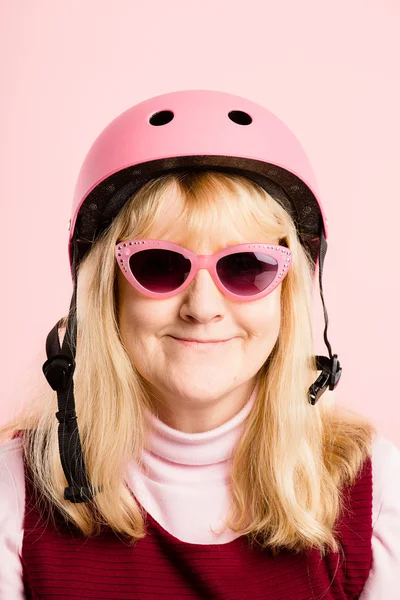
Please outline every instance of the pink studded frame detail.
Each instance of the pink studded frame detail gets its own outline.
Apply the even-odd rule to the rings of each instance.
[[[190,285],[199,269],[207,269],[216,285],[227,297],[241,302],[259,299],[271,293],[284,279],[291,265],[292,251],[287,247],[262,243],[246,243],[225,248],[211,255],[198,255],[179,245],[164,240],[143,239],[117,242],[115,249],[115,257],[123,275],[133,287],[146,296],[152,298],[167,298],[178,294]]]

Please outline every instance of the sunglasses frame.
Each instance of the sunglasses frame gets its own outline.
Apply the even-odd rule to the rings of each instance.
[[[207,269],[216,285],[224,295],[231,299],[243,302],[257,300],[270,294],[284,279],[291,265],[292,252],[289,248],[277,245],[262,243],[247,243],[228,247],[210,255],[198,255],[181,246],[174,243],[162,240],[146,239],[137,239],[118,242],[115,247],[115,257],[122,274],[133,287],[144,295],[150,298],[167,298],[175,296],[188,287],[196,275],[199,269]],[[171,250],[179,253],[191,261],[191,269],[189,275],[183,284],[174,290],[165,293],[153,292],[141,285],[131,272],[129,260],[132,255],[145,249],[158,249]],[[270,285],[259,293],[249,296],[235,294],[226,288],[219,278],[216,267],[219,259],[240,252],[266,253],[278,262],[278,268],[277,273]]]

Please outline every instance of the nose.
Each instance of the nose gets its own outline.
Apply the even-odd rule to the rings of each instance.
[[[204,295],[207,297],[211,297],[212,293],[217,296],[223,295],[221,291],[215,283],[210,273],[206,267],[200,267],[194,278],[186,290],[190,290],[190,294],[200,295]]]
[[[209,321],[217,316],[221,316],[225,312],[224,295],[222,291],[217,287],[207,269],[202,268],[198,271],[188,287],[183,292],[182,312],[186,313],[186,317],[190,317],[200,322],[205,322]]]

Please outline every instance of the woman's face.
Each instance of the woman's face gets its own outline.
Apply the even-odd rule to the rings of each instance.
[[[154,397],[154,408],[159,418],[172,428],[189,433],[206,431],[219,426],[235,415],[246,403],[255,385],[255,376],[271,352],[277,340],[280,327],[280,303],[281,285],[264,298],[248,302],[239,302],[228,298],[217,288],[207,270],[201,269],[188,287],[177,295],[164,299],[148,298],[132,287],[118,268],[118,291],[119,323],[122,338],[132,363],[147,382]],[[277,240],[254,239],[244,232],[239,237],[237,230],[231,231],[222,223],[220,234],[214,239],[204,239],[195,246],[186,244],[186,248],[199,254],[211,254],[225,247],[247,242],[261,242],[278,243]],[[175,340],[174,337],[183,338],[230,340],[221,344],[188,346]],[[155,225],[146,237],[150,239],[166,239],[158,236],[162,230]],[[167,240],[182,245],[178,234]]]

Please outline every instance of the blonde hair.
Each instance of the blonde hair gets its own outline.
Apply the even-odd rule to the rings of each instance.
[[[293,252],[292,266],[281,285],[281,327],[276,345],[257,375],[258,391],[255,405],[246,420],[232,459],[230,477],[232,498],[231,509],[225,525],[263,548],[268,546],[274,553],[283,548],[298,552],[314,547],[323,555],[328,550],[339,551],[335,528],[343,503],[342,486],[353,483],[366,458],[371,456],[373,438],[377,433],[374,425],[360,415],[335,403],[332,392],[326,392],[314,407],[307,402],[307,390],[318,375],[315,363],[311,315],[313,264],[300,242],[292,218],[265,190],[242,176],[209,171],[193,173],[169,174],[150,181],[133,195],[81,262],[78,273],[76,370],[74,376],[75,401],[82,447],[89,478],[94,487],[104,488],[90,503],[74,504],[64,500],[63,493],[67,483],[60,460],[58,443],[57,396],[42,375],[38,391],[14,419],[0,429],[0,442],[22,429],[23,454],[41,497],[50,503],[49,519],[56,508],[88,537],[98,534],[103,523],[118,533],[125,534],[132,543],[145,536],[145,516],[123,478],[130,460],[141,466],[146,432],[144,406],[151,409],[152,404],[146,383],[132,364],[120,336],[116,298],[117,265],[113,254],[117,241],[145,237],[162,213],[169,214],[179,231],[187,232],[186,240],[199,240],[205,231],[212,236],[221,214],[231,223],[253,232],[251,241],[276,240],[287,245]],[[179,217],[170,208],[175,199],[183,204]],[[162,240],[174,235],[167,225]],[[43,355],[37,368],[39,372],[47,357]]]

